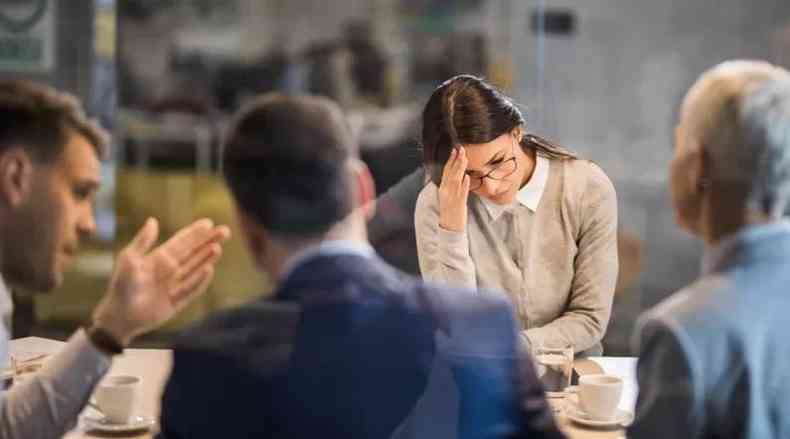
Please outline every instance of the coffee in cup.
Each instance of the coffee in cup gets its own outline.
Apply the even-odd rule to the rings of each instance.
[[[106,417],[107,421],[118,424],[128,423],[134,411],[139,385],[142,380],[138,377],[130,375],[114,375],[106,378],[99,383],[94,393],[94,399],[96,404]]]
[[[618,407],[622,393],[623,386],[623,382],[621,378],[613,375],[601,374],[590,374],[579,377],[578,394],[580,406],[591,419],[607,421],[613,418]]]

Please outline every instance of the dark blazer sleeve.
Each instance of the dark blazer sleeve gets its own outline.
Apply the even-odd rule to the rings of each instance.
[[[158,437],[164,439],[186,439],[197,436],[206,437],[222,437],[225,433],[217,431],[213,434],[205,430],[217,427],[208,421],[213,417],[218,420],[220,413],[211,411],[216,407],[214,403],[219,395],[226,394],[223,390],[217,388],[217,381],[223,381],[206,376],[208,372],[215,373],[222,373],[221,365],[210,356],[203,355],[198,351],[180,348],[174,349],[173,367],[162,397],[160,425],[161,431]]]
[[[698,396],[701,392],[694,387],[701,383],[701,377],[695,377],[694,359],[684,345],[684,336],[679,327],[673,330],[672,325],[659,319],[645,319],[638,327],[640,351],[637,369],[639,392],[636,409],[635,420],[628,430],[629,437],[648,438],[696,438],[702,436],[703,423],[702,406]]]
[[[544,389],[535,371],[533,362],[529,354],[524,350],[519,352],[519,359],[517,380],[518,396],[518,412],[521,424],[514,438],[565,438],[555,421],[551,408],[546,399]]]
[[[190,371],[189,362],[184,360],[182,351],[174,350],[173,367],[162,396],[160,422],[161,431],[157,437],[159,439],[175,439],[188,438],[191,427],[189,424],[190,418],[189,412],[194,408],[188,403],[189,399],[188,395],[190,387],[195,380],[189,376],[194,375],[194,371]]]
[[[442,347],[442,355],[446,356],[458,388],[459,404],[459,438],[499,437],[558,438],[564,437],[557,426],[529,356],[522,353],[519,341],[516,319],[510,302],[504,294],[490,291],[472,291],[470,295],[456,292],[447,301],[449,305],[447,332],[448,340]]]
[[[160,438],[177,439],[228,437],[246,437],[265,424],[262,413],[265,400],[251,384],[256,382],[251,368],[240,360],[240,345],[233,340],[216,333],[205,331],[192,330],[179,337],[173,348],[173,364],[171,374],[166,384],[161,401]],[[256,423],[250,423],[249,419],[258,419]]]

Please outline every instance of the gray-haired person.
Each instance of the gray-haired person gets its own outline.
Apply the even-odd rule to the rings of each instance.
[[[682,105],[671,172],[671,191],[678,225],[706,242],[701,278],[645,314],[636,328],[641,351],[638,366],[639,395],[635,422],[629,430],[629,437],[692,438],[790,438],[790,354],[790,337],[786,336],[787,312],[790,307],[790,223],[782,217],[790,199],[790,73],[766,62],[732,61],[717,66],[703,74],[687,94]]]

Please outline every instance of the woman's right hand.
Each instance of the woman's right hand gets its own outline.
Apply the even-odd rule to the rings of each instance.
[[[458,232],[466,231],[466,223],[468,214],[467,205],[470,183],[470,179],[466,172],[468,162],[463,148],[453,148],[449,158],[443,169],[442,180],[438,190],[439,212],[439,226],[446,230]]]

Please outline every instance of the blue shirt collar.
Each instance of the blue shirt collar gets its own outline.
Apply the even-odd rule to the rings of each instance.
[[[783,219],[779,221],[765,224],[746,226],[735,233],[722,239],[716,244],[705,248],[702,260],[702,274],[707,275],[716,271],[722,264],[727,259],[741,247],[753,245],[762,240],[773,235],[780,234],[790,234],[790,220]]]

